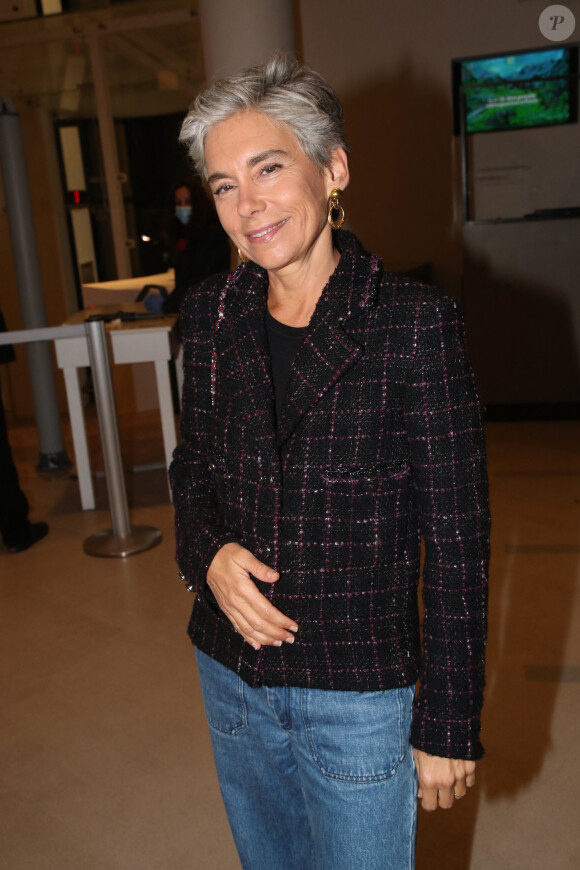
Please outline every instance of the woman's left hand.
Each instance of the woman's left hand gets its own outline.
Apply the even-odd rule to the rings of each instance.
[[[472,761],[433,756],[414,748],[413,752],[419,785],[418,797],[421,801],[424,809],[430,811],[436,810],[438,806],[444,809],[452,808],[454,800],[464,797],[467,789],[475,784],[475,770],[476,762]]]

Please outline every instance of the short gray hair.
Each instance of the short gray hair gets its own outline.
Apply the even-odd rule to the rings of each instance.
[[[275,53],[266,64],[247,69],[229,78],[220,80],[204,91],[194,100],[182,125],[179,139],[186,147],[197,172],[206,178],[204,151],[206,137],[212,127],[239,112],[258,111],[274,122],[286,125],[294,135],[306,156],[322,169],[330,165],[332,151],[339,147],[348,148],[344,134],[342,105],[334,91],[319,74],[307,66],[300,64],[290,55],[280,50]]]

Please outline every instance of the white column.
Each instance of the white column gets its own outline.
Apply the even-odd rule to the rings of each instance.
[[[293,0],[218,0],[199,0],[199,9],[207,82],[227,76],[249,66],[262,63],[278,48],[295,51]]]

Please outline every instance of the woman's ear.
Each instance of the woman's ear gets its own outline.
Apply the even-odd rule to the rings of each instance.
[[[348,156],[344,148],[340,147],[335,149],[331,153],[331,161],[330,165],[327,169],[327,181],[329,185],[328,194],[334,188],[339,187],[342,191],[346,188],[349,182],[350,176],[348,164]]]

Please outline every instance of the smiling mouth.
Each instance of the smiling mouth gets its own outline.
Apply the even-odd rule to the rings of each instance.
[[[277,223],[268,226],[256,232],[247,234],[247,238],[251,241],[261,241],[274,234],[289,220],[286,218]]]

